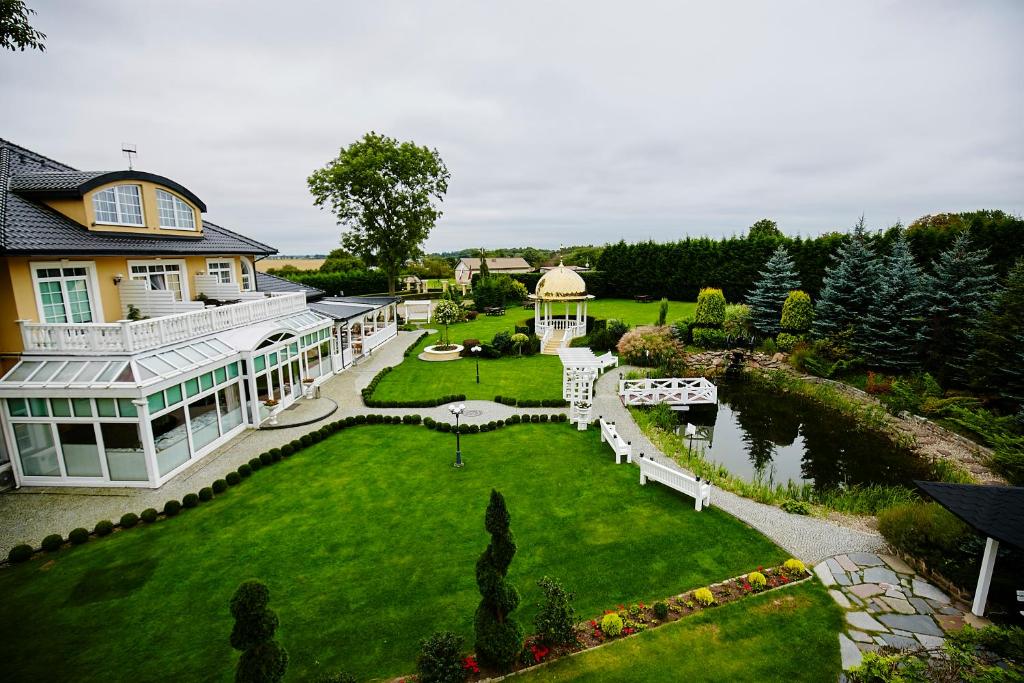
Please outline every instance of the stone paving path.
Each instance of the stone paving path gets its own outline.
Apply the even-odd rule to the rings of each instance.
[[[852,552],[831,557],[814,566],[814,571],[839,606],[845,610],[846,629],[838,635],[843,669],[847,670],[860,664],[864,653],[885,646],[902,649],[937,648],[944,643],[946,632],[961,629],[966,623],[979,628],[990,623],[971,614],[968,605],[953,600],[943,592],[917,575],[911,567],[898,558],[889,555],[861,552]]]
[[[820,518],[790,514],[774,506],[762,504],[715,487],[712,494],[712,505],[724,510],[758,530],[799,559],[810,565],[830,556],[850,552],[871,552],[883,549],[886,545],[880,535],[850,529]],[[609,370],[598,380],[595,389],[594,414],[614,421],[620,434],[633,445],[635,455],[640,453],[661,463],[682,471],[688,471],[674,460],[666,455],[645,437],[617,395],[620,376],[632,369],[625,366],[616,370]]]

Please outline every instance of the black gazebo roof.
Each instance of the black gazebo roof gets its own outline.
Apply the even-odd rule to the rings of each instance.
[[[979,532],[998,541],[1024,549],[1024,487],[994,486],[915,481],[915,484],[942,506]]]

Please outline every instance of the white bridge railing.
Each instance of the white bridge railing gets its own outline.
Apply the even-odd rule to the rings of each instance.
[[[652,459],[646,458],[641,454],[637,461],[640,468],[640,484],[645,486],[648,480],[658,482],[695,499],[695,511],[701,511],[703,507],[710,507],[711,485],[707,482],[690,476],[682,472],[656,462]]]
[[[675,405],[717,404],[717,386],[705,378],[671,378],[657,379],[646,378],[631,380],[619,380],[619,394],[625,405],[655,405],[663,403]]]
[[[622,438],[619,434],[614,424],[606,421],[601,417],[599,418],[600,432],[600,438],[602,443],[608,443],[615,454],[616,460],[616,464],[621,464],[622,460],[622,456],[625,456],[627,464],[632,462],[632,448],[631,444]]]
[[[136,321],[121,321],[114,323],[37,323],[19,320],[25,353],[44,353],[67,352],[94,354],[117,353],[132,353],[146,350],[306,310],[305,292],[266,297],[250,301]]]

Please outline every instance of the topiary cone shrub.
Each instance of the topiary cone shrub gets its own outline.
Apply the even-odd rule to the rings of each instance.
[[[517,549],[510,527],[510,516],[502,495],[492,488],[490,499],[485,518],[485,528],[491,535],[491,541],[478,560],[476,567],[476,576],[478,588],[482,598],[475,615],[475,651],[481,663],[502,670],[509,670],[518,658],[522,647],[523,633],[519,624],[509,616],[518,606],[521,597],[515,587],[505,581],[507,572]]]
[[[269,599],[269,588],[259,580],[248,580],[240,584],[230,602],[230,610],[235,621],[230,637],[231,647],[242,652],[239,659],[235,677],[236,683],[276,683],[284,677],[288,660],[287,652],[273,638],[279,623],[276,613],[268,607]]]

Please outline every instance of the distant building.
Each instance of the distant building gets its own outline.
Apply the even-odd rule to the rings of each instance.
[[[496,257],[487,259],[487,265],[490,272],[494,274],[503,273],[507,274],[516,273],[529,273],[535,270],[523,257]],[[472,276],[480,271],[481,260],[477,258],[461,258],[454,270],[455,279],[457,283],[467,285],[471,284]]]

